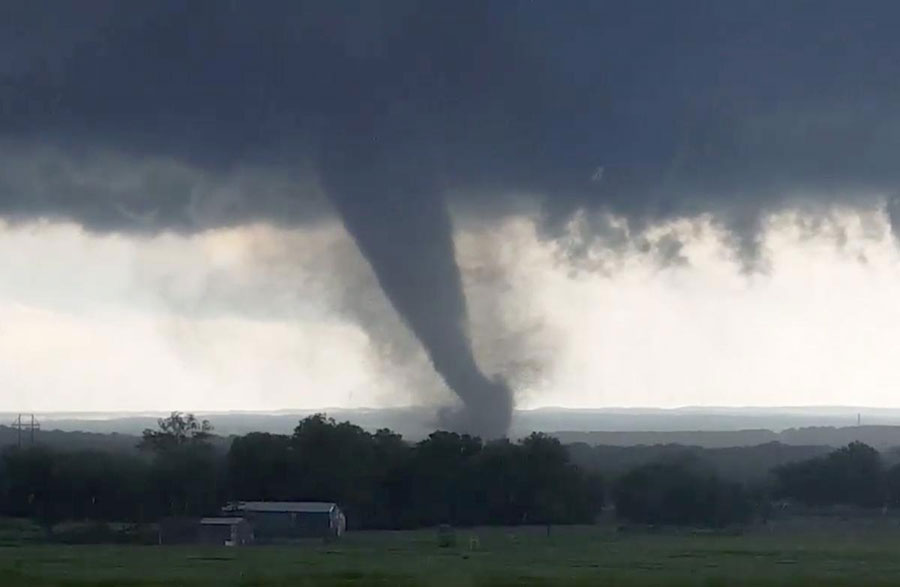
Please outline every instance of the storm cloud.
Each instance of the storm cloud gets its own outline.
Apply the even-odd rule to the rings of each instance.
[[[467,311],[454,251],[451,209],[491,222],[526,205],[539,218],[544,238],[561,238],[576,217],[582,229],[569,254],[611,241],[609,216],[625,219],[629,239],[656,223],[708,214],[726,232],[746,267],[757,266],[759,235],[764,216],[790,207],[824,212],[831,206],[881,206],[896,221],[900,139],[900,44],[893,29],[900,11],[895,2],[693,2],[689,3],[464,1],[447,4],[411,1],[130,2],[7,1],[0,10],[0,137],[4,162],[0,186],[0,214],[10,219],[68,218],[96,231],[190,231],[253,220],[293,226],[337,214],[370,264],[382,289],[424,346],[438,372],[468,407],[453,420],[459,428],[500,435],[508,424],[511,395],[503,382],[481,374],[467,334]],[[155,162],[137,182],[95,171],[116,159],[111,155]],[[658,252],[663,263],[682,263],[680,242],[666,237]],[[274,178],[265,190],[239,180],[248,176]],[[183,169],[201,169],[204,182],[189,181]],[[328,205],[308,194],[321,190]]]

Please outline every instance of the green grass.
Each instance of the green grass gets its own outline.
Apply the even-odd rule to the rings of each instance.
[[[291,546],[232,548],[132,546],[0,546],[0,587],[96,586],[148,587],[165,585],[259,587],[290,586],[460,586],[487,587],[538,586],[544,587],[601,585],[631,587],[649,585],[696,586],[819,585],[900,585],[900,530],[843,537],[835,532],[827,536],[752,534],[741,536],[638,534],[619,534],[605,527],[559,527],[548,538],[542,528],[457,530],[457,547],[439,549],[434,531],[353,533],[334,545],[312,542]],[[469,551],[469,536],[479,537],[479,548]]]

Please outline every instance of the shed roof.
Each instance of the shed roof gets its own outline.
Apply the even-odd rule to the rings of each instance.
[[[326,502],[242,502],[237,505],[238,511],[265,512],[281,512],[304,513],[329,513],[336,507],[336,503]]]
[[[201,525],[235,525],[240,524],[245,522],[244,518],[236,517],[212,517],[210,518],[203,518],[199,521]]]

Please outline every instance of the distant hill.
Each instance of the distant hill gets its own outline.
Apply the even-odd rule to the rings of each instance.
[[[709,448],[721,448],[759,445],[773,443],[790,446],[815,446],[840,447],[854,441],[860,441],[882,450],[900,445],[900,426],[874,426],[832,427],[818,427],[793,428],[777,432],[769,430],[671,431],[622,431],[556,432],[552,434],[566,444],[579,443],[590,445],[625,446],[648,446],[673,444]]]
[[[605,478],[612,479],[635,467],[653,462],[668,461],[687,461],[703,463],[711,468],[724,478],[745,483],[756,483],[766,480],[772,468],[792,462],[823,456],[834,449],[827,446],[792,446],[774,442],[755,446],[744,446],[724,448],[707,448],[674,444],[630,446],[591,446],[584,444],[571,444],[569,448],[573,462],[586,469],[601,472]]]
[[[570,437],[574,441],[610,444],[649,444],[674,442],[715,446],[754,444],[777,441],[793,444],[807,444],[804,438],[790,439],[790,429],[854,428],[860,416],[864,426],[900,426],[900,410],[851,407],[702,408],[687,407],[676,409],[616,408],[594,409],[547,408],[516,411],[510,435],[515,438],[524,436],[533,431],[554,432],[567,436],[576,433],[598,433],[607,437],[600,439]],[[222,436],[258,431],[290,434],[300,419],[321,410],[337,420],[348,420],[372,431],[384,427],[392,429],[410,440],[420,440],[437,427],[434,408],[426,407],[375,409],[288,410],[275,412],[195,412],[199,417],[209,419]],[[37,415],[46,429],[139,435],[144,428],[155,426],[157,418],[168,415],[164,413],[81,413],[44,413]],[[0,414],[0,423],[12,422],[16,414]],[[717,434],[706,436],[698,433],[741,432],[733,437]],[[845,444],[842,440],[825,440],[829,443]],[[648,433],[666,433],[658,438]],[[681,436],[668,436],[675,433],[689,433]],[[629,433],[619,437],[612,433]],[[800,436],[812,434],[804,431]]]
[[[140,435],[75,431],[66,431],[51,429],[43,429],[36,432],[34,438],[35,444],[62,451],[95,451],[125,453],[134,453],[138,452],[137,446],[140,440]],[[20,442],[19,434],[16,429],[8,426],[0,426],[0,447],[17,446]],[[215,448],[225,451],[230,446],[231,438],[218,436],[213,436],[211,441]],[[31,438],[29,432],[22,432],[21,439],[21,444],[26,446],[30,444]]]
[[[107,434],[92,432],[49,430],[40,430],[35,433],[35,442],[54,449],[72,451],[90,450],[120,452],[135,452],[137,443],[141,439],[137,436],[114,433]],[[14,428],[7,426],[0,426],[0,447],[17,445],[20,440],[19,432]],[[27,445],[30,441],[30,435],[24,431],[21,436],[21,443]]]
[[[832,427],[841,428],[857,426],[859,418],[864,426],[900,426],[900,410],[853,407],[787,407],[753,408],[687,407],[674,409],[637,408],[575,409],[548,408],[535,410],[519,410],[514,417],[513,430],[520,433],[532,430],[554,431],[589,432],[595,431],[616,432],[646,431],[653,432],[738,431],[765,431],[780,432],[794,428]]]

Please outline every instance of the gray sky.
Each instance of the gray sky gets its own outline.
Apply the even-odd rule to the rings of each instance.
[[[87,233],[71,222],[4,225],[0,231],[0,369],[4,406],[11,410],[267,409],[399,405],[452,400],[415,342],[394,315],[362,259],[340,259],[341,266],[355,268],[335,277],[330,270],[335,256],[359,257],[339,222],[290,231],[259,223],[195,234],[146,237]],[[814,237],[804,235],[790,218],[773,219],[765,241],[771,268],[767,274],[746,276],[709,226],[677,226],[685,235],[700,231],[682,251],[688,264],[661,267],[656,255],[633,250],[607,258],[605,272],[579,270],[565,259],[554,244],[539,240],[533,219],[512,217],[499,226],[458,230],[457,246],[470,303],[476,351],[487,371],[504,373],[515,384],[522,406],[837,405],[900,406],[894,391],[900,383],[893,350],[900,317],[895,301],[900,293],[900,262],[883,214],[840,214]],[[349,280],[372,305],[368,318],[341,308],[338,294]],[[282,262],[284,251],[305,250],[304,258]],[[843,245],[834,235],[847,233]]]
[[[454,392],[466,409],[445,415],[451,426],[494,434],[507,429],[511,389],[520,405],[892,404],[891,337],[894,317],[900,138],[898,8],[895,2],[623,2],[395,1],[145,2],[22,0],[0,6],[0,348],[0,392],[10,409],[268,408],[451,402]]]

